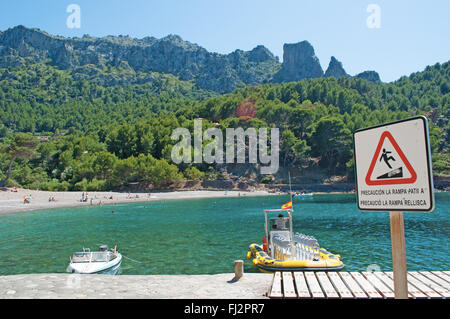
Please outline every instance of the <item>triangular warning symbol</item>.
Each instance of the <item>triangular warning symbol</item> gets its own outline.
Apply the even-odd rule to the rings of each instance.
[[[417,174],[390,132],[384,131],[381,136],[377,147],[366,176],[365,181],[367,185],[384,185],[407,184],[414,183],[417,178]],[[383,149],[382,151],[382,147],[386,138],[387,138],[395,150],[397,155],[398,155],[405,166],[407,171],[404,170],[402,166],[395,168],[391,167],[390,163],[397,160],[388,154],[392,153]],[[376,163],[383,160],[388,167],[382,174],[378,174],[376,177],[372,177]],[[408,177],[404,177],[407,173],[409,171]]]

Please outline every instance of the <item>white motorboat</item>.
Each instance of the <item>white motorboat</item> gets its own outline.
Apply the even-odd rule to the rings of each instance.
[[[108,249],[108,246],[104,245],[99,247],[99,251],[95,251],[91,252],[89,248],[83,248],[83,252],[75,252],[70,259],[70,262],[68,266],[66,271],[70,273],[89,274],[107,274],[116,275],[119,271],[122,259],[122,255],[117,251],[116,247],[113,249]]]
[[[315,194],[311,193],[297,193],[292,196],[295,198],[310,198]]]

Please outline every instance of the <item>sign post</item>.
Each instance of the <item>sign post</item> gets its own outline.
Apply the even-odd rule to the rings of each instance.
[[[396,299],[408,299],[407,276],[406,253],[405,241],[403,212],[390,212],[391,239],[392,247],[393,272],[394,278],[394,291]]]
[[[416,212],[431,212],[434,208],[434,189],[432,177],[432,168],[427,119],[421,116],[411,118],[359,130],[354,133],[354,145],[357,203],[359,209],[365,211],[384,211],[390,212],[390,220],[395,297],[401,299],[408,299],[405,237],[403,212],[407,211]]]

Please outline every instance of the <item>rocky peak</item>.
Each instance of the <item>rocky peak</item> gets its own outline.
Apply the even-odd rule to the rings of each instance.
[[[264,46],[262,45],[258,45],[248,53],[248,60],[252,62],[262,62],[275,59],[274,55]]]
[[[171,42],[171,43],[180,45],[184,44],[184,42],[182,38],[178,35],[172,34],[170,34],[160,39],[162,41],[167,42]]]
[[[49,58],[53,60],[53,62],[63,68],[67,68],[71,67],[74,59],[71,52],[72,48],[69,40],[62,37],[53,36],[36,28],[32,29],[20,25],[6,30],[0,37],[0,47],[2,46],[7,49],[0,52],[3,57],[10,56],[8,57],[15,56],[20,59],[23,58],[29,58],[29,61],[40,62]]]
[[[348,75],[344,69],[341,62],[337,60],[334,56],[332,56],[328,67],[326,71],[324,76],[327,77],[332,77],[330,76],[337,78],[345,76],[349,76]]]
[[[283,60],[282,69],[275,76],[273,81],[280,82],[295,81],[303,79],[322,77],[323,73],[319,60],[316,56],[312,45],[307,41],[302,41],[302,42],[291,44],[284,44],[283,49]]]
[[[38,29],[29,29],[23,26],[24,25],[20,25],[15,27],[7,29],[6,31],[1,34],[1,36],[0,41],[5,44],[12,45],[17,45],[26,41],[31,40],[35,37],[37,36],[38,37],[44,35],[43,32]],[[50,35],[46,35],[44,36],[48,36]]]
[[[355,76],[356,78],[360,78],[376,83],[381,82],[381,80],[379,74],[375,71],[365,71],[361,73],[360,73]]]

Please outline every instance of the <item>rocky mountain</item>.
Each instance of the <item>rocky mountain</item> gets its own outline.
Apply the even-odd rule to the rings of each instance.
[[[378,83],[376,82],[381,82],[381,80],[379,74],[375,71],[365,71],[363,72],[358,74],[354,77],[360,78],[373,82]]]
[[[294,44],[284,44],[283,49],[283,62],[281,70],[274,76],[274,82],[282,82],[297,81],[303,79],[322,77],[323,75],[323,71],[319,61],[315,54],[314,49],[308,41],[304,41]]]
[[[328,67],[326,71],[324,76],[326,77],[330,77],[332,76],[336,78],[342,77],[349,76],[344,69],[341,62],[337,60],[334,56],[332,56]]]
[[[12,68],[30,63],[47,62],[59,68],[73,70],[75,78],[79,77],[101,79],[102,83],[113,85],[149,81],[153,78],[147,75],[150,71],[175,75],[182,81],[193,81],[199,88],[222,93],[232,92],[236,88],[270,82],[286,82],[325,76],[311,44],[307,41],[291,44],[284,44],[283,64],[265,47],[260,45],[249,51],[237,50],[229,54],[222,54],[211,52],[176,35],[170,35],[160,39],[149,37],[137,39],[126,36],[111,36],[97,38],[86,35],[81,38],[68,38],[52,35],[40,30],[17,26],[0,33],[0,68]],[[333,57],[325,75],[339,77],[346,74],[340,62]],[[373,71],[366,71],[357,76],[372,81],[379,81],[379,76]],[[112,68],[121,71],[119,80],[107,76],[104,71]]]
[[[129,68],[137,72],[156,72],[173,74],[179,76],[180,80],[195,80],[196,84],[201,88],[223,93],[231,91],[239,87],[267,82],[278,69],[280,64],[271,52],[263,46],[259,46],[248,52],[239,50],[227,55],[212,53],[197,45],[183,40],[178,35],[170,35],[160,39],[149,37],[141,39],[135,39],[125,36],[97,38],[86,36],[79,38],[65,38],[51,35],[38,29],[29,29],[19,25],[0,34],[0,67],[16,66],[28,62],[36,63],[50,59],[52,63],[63,69],[73,69],[93,65],[100,68],[111,67]]]

